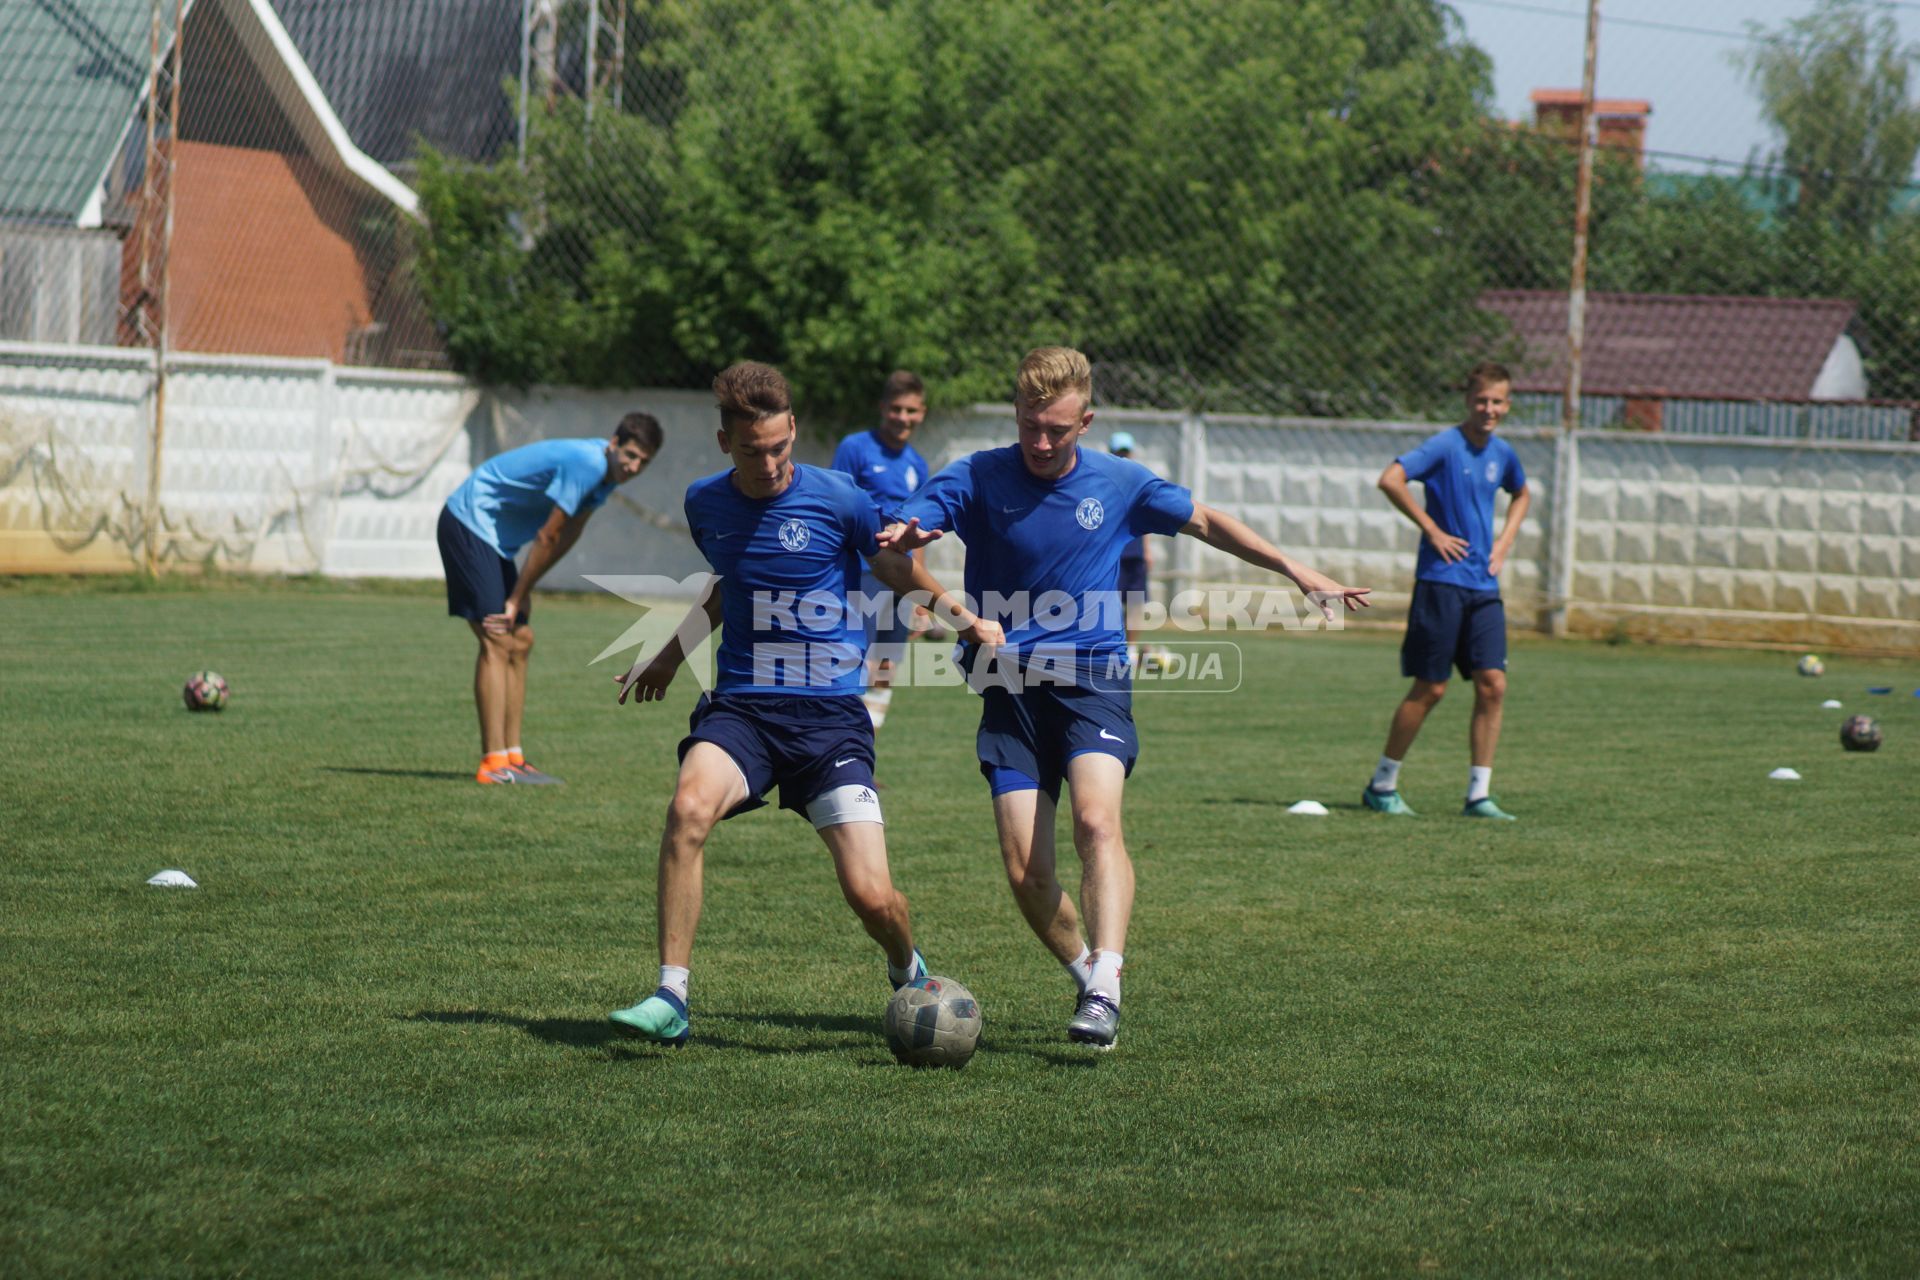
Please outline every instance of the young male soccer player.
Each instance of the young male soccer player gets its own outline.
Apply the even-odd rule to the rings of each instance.
[[[661,448],[663,433],[657,420],[644,412],[624,416],[610,439],[553,439],[520,447],[487,460],[449,497],[439,518],[437,536],[447,584],[449,615],[465,618],[479,643],[474,685],[483,748],[477,783],[549,784],[559,781],[527,764],[521,741],[527,667],[534,640],[530,619],[532,587],[574,545],[590,518],[616,487],[641,473]],[[514,555],[532,542],[524,568],[515,568]]]
[[[1467,419],[1400,456],[1382,472],[1378,485],[1392,503],[1422,530],[1415,585],[1401,657],[1402,674],[1414,682],[1393,715],[1385,750],[1362,797],[1367,808],[1390,815],[1415,816],[1397,789],[1401,764],[1431,709],[1442,699],[1453,667],[1474,682],[1475,702],[1470,723],[1470,768],[1464,815],[1495,820],[1514,820],[1491,797],[1490,782],[1507,684],[1505,618],[1498,580],[1531,501],[1524,472],[1512,447],[1494,434],[1510,407],[1511,374],[1499,364],[1483,363],[1468,373]],[[1498,538],[1493,533],[1495,491],[1503,488],[1513,495]],[[1408,487],[1411,480],[1424,484],[1426,510],[1417,505]]]
[[[1070,1040],[1108,1049],[1117,1038],[1123,953],[1134,898],[1134,876],[1121,831],[1122,788],[1138,754],[1115,585],[1125,544],[1138,533],[1190,534],[1249,563],[1290,578],[1331,617],[1333,603],[1361,608],[1369,589],[1346,587],[1284,555],[1240,522],[1203,504],[1139,464],[1078,446],[1092,419],[1090,363],[1078,350],[1050,346],[1027,353],[1016,383],[1017,444],[973,454],[949,466],[897,510],[881,544],[905,552],[952,530],[966,543],[965,593],[1006,630],[1006,646],[992,663],[967,655],[984,704],[977,742],[1010,886],[1028,925],[1075,979],[1080,996],[1067,1032]],[[1075,847],[1082,865],[1081,894],[1087,929],[1056,875],[1053,831],[1061,781],[1070,786]]]
[[[885,512],[911,495],[931,474],[926,460],[909,443],[927,413],[923,380],[910,371],[900,370],[889,375],[880,394],[880,422],[872,429],[847,436],[838,444],[831,469],[847,474],[869,495],[878,511]],[[869,615],[868,632],[869,687],[864,699],[876,731],[882,727],[890,705],[894,664],[904,661],[910,626],[902,621],[896,601],[883,614]],[[868,570],[863,573],[860,587],[870,601],[886,594],[883,584]]]
[[[793,462],[796,428],[788,385],[775,368],[749,361],[724,370],[713,383],[722,419],[718,444],[733,466],[690,486],[684,507],[693,539],[719,579],[696,610],[721,627],[715,691],[699,700],[679,749],[681,765],[660,845],[658,879],[659,983],[652,996],[609,1016],[646,1039],[679,1046],[689,1038],[688,983],[692,944],[701,910],[704,844],[718,822],[760,806],[764,793],[778,784],[781,806],[806,814],[829,849],[844,898],[886,954],[889,979],[896,988],[926,971],[912,939],[907,901],[891,883],[880,806],[873,784],[873,725],[863,706],[865,636],[847,601],[863,558],[877,558],[878,515],[866,495],[842,474]],[[620,677],[620,702],[637,691],[640,704],[662,698],[686,654],[679,637]],[[890,590],[946,594],[905,556],[890,556],[878,567]],[[955,609],[964,635],[990,644],[1002,638],[998,627]]]

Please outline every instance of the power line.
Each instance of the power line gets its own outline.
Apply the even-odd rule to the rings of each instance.
[[[1661,22],[1652,20],[1610,17],[1602,14],[1602,26],[1623,26],[1728,39],[1749,43],[1777,43],[1781,37],[1756,35],[1752,33]],[[1513,0],[1449,0],[1454,3],[1555,17],[1584,22],[1585,14]]]

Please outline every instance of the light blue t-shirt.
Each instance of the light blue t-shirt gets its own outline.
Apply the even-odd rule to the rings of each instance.
[[[1059,480],[1041,480],[1027,470],[1017,445],[975,453],[948,466],[912,497],[888,514],[891,520],[919,519],[924,529],[950,530],[967,544],[964,590],[982,616],[998,621],[1007,632],[1008,649],[1021,660],[1037,658],[1053,663],[1070,654],[1076,671],[1097,681],[1112,667],[1108,659],[1125,653],[1125,608],[1116,586],[1120,560],[1129,542],[1141,533],[1176,534],[1193,518],[1194,502],[1190,492],[1130,460],[1080,448],[1075,466]]]
[[[602,506],[616,486],[608,475],[605,439],[568,439],[544,440],[499,454],[478,466],[448,500],[447,507],[457,519],[501,555],[510,559],[540,531],[556,506],[570,517]]]
[[[731,469],[695,482],[686,492],[685,515],[695,544],[722,581],[722,631],[718,650],[716,692],[796,696],[855,696],[866,689],[866,632],[861,614],[849,608],[849,593],[858,590],[862,558],[876,555],[879,516],[865,493],[842,473],[796,463],[792,483],[773,499],[750,498],[733,485]]]
[[[1481,449],[1474,449],[1459,426],[1432,436],[1398,458],[1409,480],[1424,484],[1426,510],[1443,531],[1468,541],[1468,555],[1454,563],[1444,560],[1424,536],[1420,541],[1415,578],[1480,591],[1498,591],[1498,581],[1489,571],[1489,559],[1494,543],[1493,517],[1496,491],[1502,488],[1515,495],[1527,485],[1523,469],[1511,445],[1496,435]]]
[[[885,444],[874,429],[847,436],[838,444],[832,463],[832,469],[850,475],[871,497],[878,512],[884,513],[913,494],[928,478],[930,470],[925,459],[909,444],[894,449]]]

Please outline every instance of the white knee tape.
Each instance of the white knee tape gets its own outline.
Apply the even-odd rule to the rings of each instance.
[[[868,822],[884,824],[877,793],[871,785],[849,784],[826,791],[807,804],[806,812],[816,829],[851,822]]]

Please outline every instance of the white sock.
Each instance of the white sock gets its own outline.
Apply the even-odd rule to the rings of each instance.
[[[1117,1004],[1120,999],[1120,979],[1124,958],[1121,952],[1105,950],[1093,953],[1091,970],[1084,990],[1106,995]]]
[[[1397,780],[1402,762],[1383,755],[1380,758],[1370,782],[1371,789],[1377,792],[1385,793],[1397,790]]]
[[[1488,797],[1490,792],[1491,767],[1470,766],[1469,775],[1469,787],[1466,800],[1469,804]]]
[[[1083,943],[1077,956],[1072,960],[1062,964],[1082,994],[1087,989],[1090,966],[1090,952],[1087,946]]]
[[[659,987],[670,991],[684,1003],[687,1001],[689,985],[689,968],[681,966],[661,965],[660,972]]]
[[[890,704],[892,692],[890,688],[870,689],[863,697],[863,701],[869,713],[873,728],[877,731],[883,726]]]
[[[903,969],[895,967],[889,957],[887,963],[889,980],[897,984],[902,984],[910,980],[914,977],[915,962],[914,957],[917,953],[916,951],[909,959],[907,967]]]

